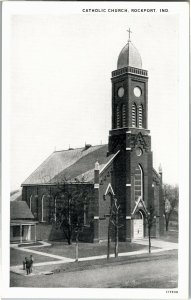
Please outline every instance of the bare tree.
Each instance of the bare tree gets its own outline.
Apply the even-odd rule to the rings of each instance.
[[[119,238],[119,227],[120,229],[123,225],[120,222],[120,214],[119,216],[120,208],[120,204],[119,206],[117,198],[114,198],[113,205],[112,216],[111,221],[115,229],[115,256],[117,259],[118,255]]]
[[[152,205],[150,204],[148,208],[147,209],[146,215],[146,219],[148,230],[149,246],[149,253],[151,253],[151,231],[152,227],[155,222],[154,209]]]
[[[169,222],[173,212],[177,207],[178,209],[179,194],[179,190],[177,185],[175,186],[170,185],[166,184],[165,183],[163,188],[164,192],[164,213],[165,217],[166,231],[168,231],[169,226]]]
[[[112,208],[113,204],[113,202],[112,198],[113,200],[113,196],[111,193],[111,204],[109,217],[108,226],[108,233],[107,248],[107,259],[109,259],[110,255],[110,251],[111,235],[111,224],[112,214],[113,206]]]
[[[109,217],[108,230],[108,236],[107,253],[107,259],[109,259],[110,255],[110,249],[111,237],[111,233],[112,225],[113,225],[115,232],[115,256],[117,259],[118,255],[119,235],[119,228],[123,226],[124,225],[120,224],[120,215],[119,217],[120,206],[116,197],[112,194],[110,194],[111,198],[111,204]]]
[[[91,197],[90,185],[89,185],[82,181],[70,182],[65,180],[62,182],[57,183],[56,188],[56,192],[55,196],[56,202],[50,207],[51,221],[55,224],[57,229],[61,229],[62,230],[67,241],[69,245],[72,243],[72,239],[76,236],[76,241],[78,242],[79,233],[82,229],[84,225],[84,215],[89,205],[92,198]]]

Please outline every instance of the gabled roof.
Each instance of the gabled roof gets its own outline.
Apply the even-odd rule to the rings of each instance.
[[[64,180],[72,182],[80,181],[83,177],[83,182],[93,183],[94,175],[94,169],[96,161],[98,161],[100,165],[100,170],[109,162],[114,155],[107,156],[108,146],[107,144],[104,145],[92,146],[74,149],[69,150],[57,151],[53,152],[28,178],[24,181],[22,185],[41,184],[52,184],[57,183],[65,181]]]
[[[10,204],[10,212],[11,220],[28,219],[34,219],[34,217],[29,208],[26,202],[24,201],[11,201]]]

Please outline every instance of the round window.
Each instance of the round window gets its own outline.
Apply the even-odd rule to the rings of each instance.
[[[142,92],[140,88],[139,87],[135,87],[134,90],[134,94],[136,97],[140,97]]]
[[[137,156],[141,156],[142,154],[143,153],[141,148],[137,148],[136,150],[136,154]]]
[[[118,95],[119,97],[123,97],[124,93],[124,88],[122,87],[121,86],[118,90]]]

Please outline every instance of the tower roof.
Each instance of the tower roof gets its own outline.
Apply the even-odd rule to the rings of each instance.
[[[119,55],[117,65],[117,69],[120,69],[129,66],[141,69],[142,67],[142,60],[140,55],[138,51],[135,46],[134,46],[130,40],[128,40],[128,43],[124,46]]]

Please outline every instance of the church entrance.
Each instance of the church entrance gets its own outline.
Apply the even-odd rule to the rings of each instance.
[[[136,239],[142,239],[144,236],[144,230],[143,219],[143,215],[141,211],[138,211],[135,215],[133,222],[133,231],[134,229],[133,238]]]

